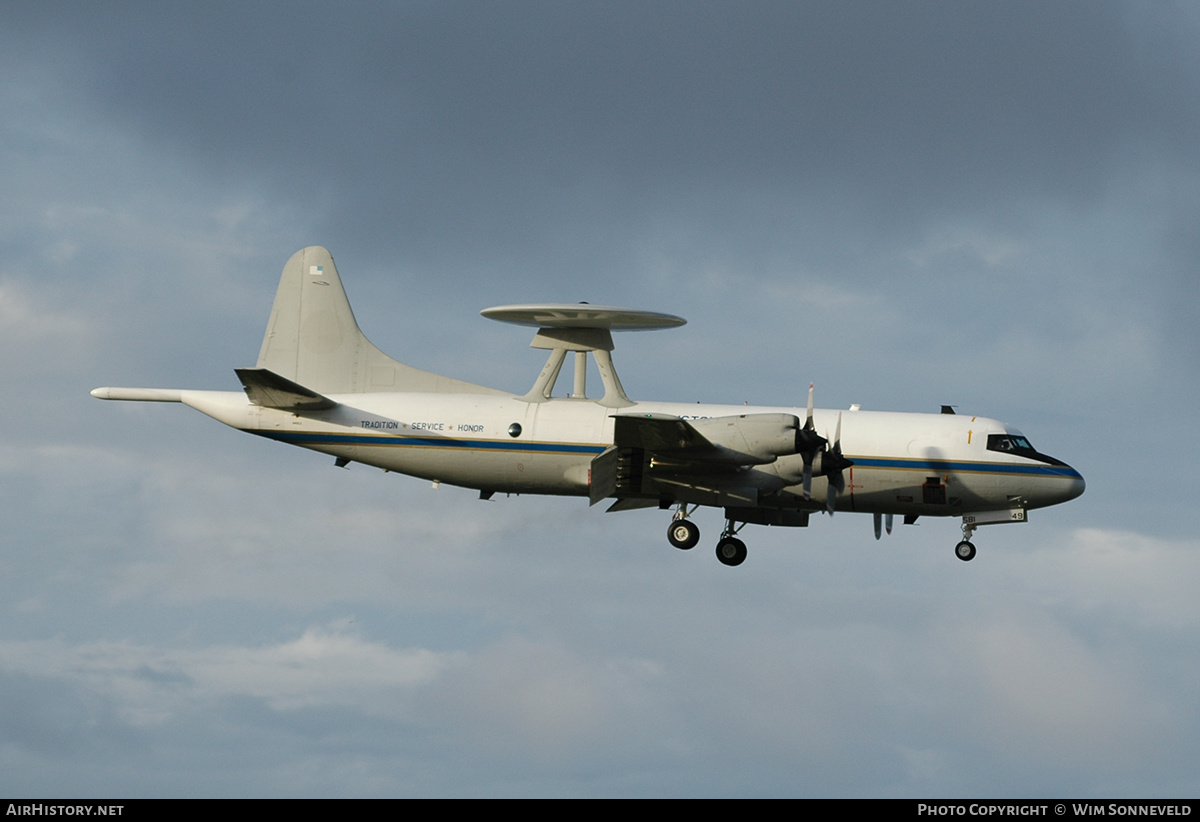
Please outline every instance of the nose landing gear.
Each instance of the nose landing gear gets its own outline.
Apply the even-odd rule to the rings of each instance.
[[[963,561],[970,561],[976,556],[976,549],[972,542],[969,541],[977,526],[974,524],[964,522],[962,526],[963,540],[958,543],[955,548],[955,553],[958,558]]]

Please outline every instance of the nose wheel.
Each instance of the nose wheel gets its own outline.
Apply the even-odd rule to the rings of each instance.
[[[976,556],[976,548],[970,540],[977,526],[964,522],[962,526],[963,538],[955,547],[955,554],[961,561],[970,561]]]

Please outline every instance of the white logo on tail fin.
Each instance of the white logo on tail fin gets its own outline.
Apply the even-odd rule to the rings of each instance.
[[[310,267],[310,276],[318,276],[323,274],[323,267],[321,266],[314,265]]]

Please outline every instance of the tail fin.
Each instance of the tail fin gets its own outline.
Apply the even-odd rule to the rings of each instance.
[[[369,393],[373,392],[506,393],[413,368],[388,357],[364,336],[357,325],[331,255],[325,248],[314,246],[297,251],[285,264],[257,363],[257,368],[263,368],[321,394]]]

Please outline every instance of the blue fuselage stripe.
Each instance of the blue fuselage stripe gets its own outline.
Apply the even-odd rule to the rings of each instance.
[[[900,470],[926,470],[942,473],[958,473],[967,472],[1081,479],[1081,475],[1074,469],[1067,466],[1032,463],[1013,463],[912,459],[898,459],[863,457],[847,455],[853,462],[855,468],[874,468]]]
[[[383,447],[409,447],[442,448],[460,450],[482,450],[593,455],[601,454],[606,446],[580,444],[491,440],[424,437],[355,435],[332,433],[313,433],[266,431],[250,431],[256,434],[290,444],[305,446],[320,445],[353,445]]]
[[[528,452],[571,455],[597,455],[605,451],[605,445],[428,437],[368,435],[257,430],[249,432],[285,443],[303,446],[338,445],[349,446],[439,448],[458,450],[478,450],[508,452]],[[1081,475],[1069,466],[1043,464],[1034,462],[1023,463],[961,461],[912,458],[887,458],[847,455],[857,469],[874,469],[920,471],[939,473],[983,473],[1081,479]]]

